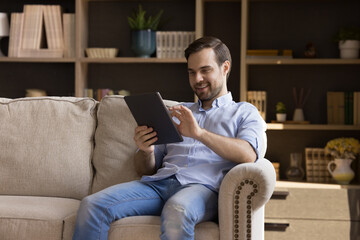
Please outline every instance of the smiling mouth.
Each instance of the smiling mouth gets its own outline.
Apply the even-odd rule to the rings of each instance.
[[[202,85],[194,87],[198,90],[202,90],[208,87],[208,84],[204,85]]]

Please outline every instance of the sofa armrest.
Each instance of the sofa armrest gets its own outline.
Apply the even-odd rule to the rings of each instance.
[[[274,190],[276,181],[276,176],[274,168],[270,161],[266,159],[260,159],[255,163],[247,163],[239,164],[229,171],[222,182],[219,193],[219,216],[220,238],[222,240],[239,239],[243,240],[248,239],[263,239],[264,233],[264,206],[270,198]]]

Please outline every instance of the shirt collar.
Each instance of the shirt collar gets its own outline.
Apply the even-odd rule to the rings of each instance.
[[[212,108],[219,107],[220,107],[231,102],[232,102],[233,99],[232,96],[231,92],[228,92],[228,93],[224,95],[219,97],[212,102]],[[202,104],[201,100],[198,100],[198,104],[200,109],[203,110],[202,105]]]

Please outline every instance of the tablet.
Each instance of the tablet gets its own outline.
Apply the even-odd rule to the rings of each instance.
[[[156,92],[154,93],[150,93],[138,95],[132,95],[123,97],[138,125],[141,126],[145,125],[154,129],[157,133],[158,140],[153,144],[163,144],[179,142],[184,141],[181,135],[178,131],[166,106],[165,106],[160,93]]]

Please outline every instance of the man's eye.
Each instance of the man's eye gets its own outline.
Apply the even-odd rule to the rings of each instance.
[[[195,73],[196,72],[189,71],[189,75],[194,75]]]

